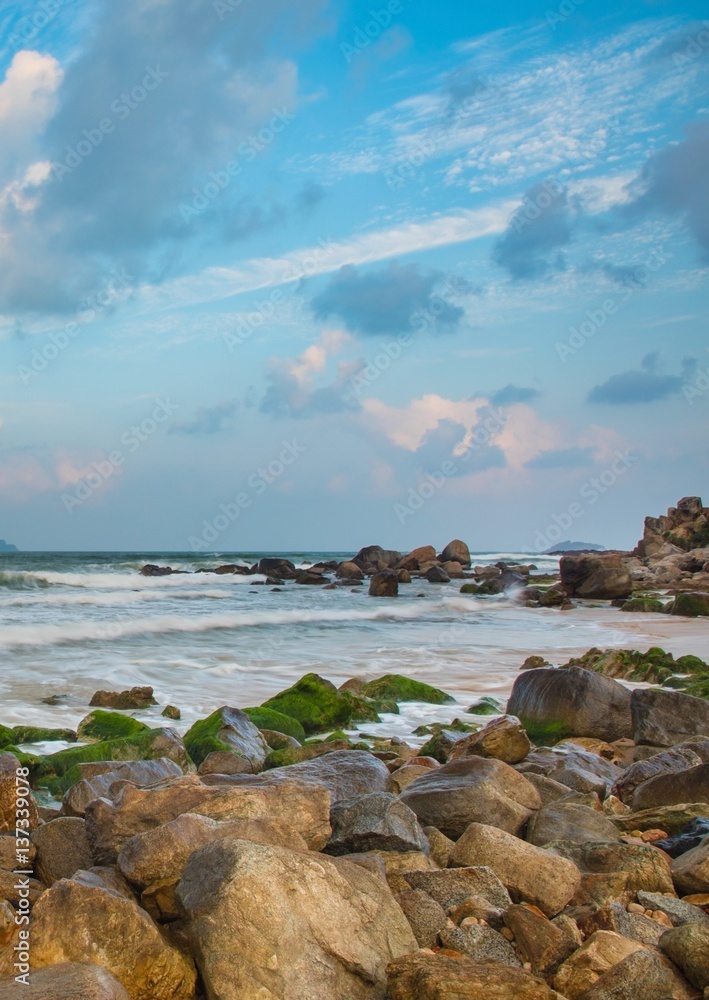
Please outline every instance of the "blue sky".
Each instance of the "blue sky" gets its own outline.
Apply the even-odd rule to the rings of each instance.
[[[462,537],[478,550],[539,549],[567,537],[629,548],[637,540],[645,514],[658,514],[681,496],[708,491],[709,22],[701,2],[576,3],[436,4],[261,0],[122,0],[47,0],[0,5],[0,534],[25,549],[348,549],[375,542],[400,549]]]

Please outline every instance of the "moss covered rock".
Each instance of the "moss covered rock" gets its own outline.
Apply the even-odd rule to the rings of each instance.
[[[709,670],[706,664],[697,657],[682,657],[676,661],[671,653],[667,653],[661,647],[652,647],[644,653],[636,650],[601,650],[597,648],[590,649],[583,656],[570,660],[564,667],[578,666],[611,677],[649,683],[665,683],[675,674]]]
[[[620,610],[624,612],[647,613],[662,613],[664,610],[664,605],[662,601],[654,598],[644,597],[636,597],[628,600],[623,603]]]
[[[467,710],[468,713],[480,716],[499,715],[504,713],[504,706],[496,699],[490,696],[484,696],[471,705]]]
[[[269,769],[291,765],[315,758],[333,752],[352,749],[352,744],[346,737],[330,741],[315,743],[296,748],[292,747],[273,751],[267,757],[265,767]]]
[[[316,674],[311,673],[304,676],[292,686],[268,700],[262,706],[298,720],[306,733],[322,732],[348,725],[352,721],[354,696],[349,692],[341,692],[330,682]]]
[[[47,787],[56,794],[61,794],[82,778],[77,765],[81,763],[135,760],[148,760],[166,757],[184,768],[189,768],[190,764],[183,741],[175,731],[170,729],[149,729],[134,736],[100,742],[69,748],[43,758],[35,776],[38,785]]]
[[[80,740],[87,742],[95,742],[132,737],[150,730],[146,724],[132,717],[115,712],[98,709],[86,716],[79,724],[77,728],[77,735]]]
[[[481,587],[474,583],[466,583],[461,586],[459,592],[462,594],[470,594],[475,595],[481,592]]]
[[[268,751],[268,745],[249,715],[241,710],[224,706],[217,710],[206,718],[196,722],[184,736],[185,745],[191,759],[197,765],[201,764],[210,753],[227,751],[236,753],[248,762],[253,773],[258,773],[263,767]]]
[[[0,725],[0,749],[14,744],[14,734],[12,729],[3,725]]]
[[[417,701],[438,704],[453,703],[455,699],[443,691],[425,683],[397,674],[390,674],[369,682],[365,686],[365,693],[367,697],[374,699],[390,699],[396,702],[408,702]]]
[[[12,729],[15,745],[26,744],[31,744],[52,741],[77,742],[77,733],[69,729],[55,729],[27,726],[17,726]]]
[[[677,595],[673,603],[670,614],[688,617],[692,617],[709,616],[709,593],[692,592],[682,593]]]
[[[243,708],[244,713],[248,716],[257,728],[286,734],[302,742],[306,734],[304,728],[298,720],[282,713],[262,706]]]

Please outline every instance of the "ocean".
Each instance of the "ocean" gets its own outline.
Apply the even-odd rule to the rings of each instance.
[[[422,722],[452,720],[483,694],[506,699],[522,660],[539,653],[558,665],[594,646],[640,648],[658,644],[678,654],[689,652],[708,658],[709,648],[705,626],[663,615],[624,614],[606,604],[565,611],[523,608],[507,595],[480,599],[459,593],[461,580],[440,586],[418,580],[400,587],[399,598],[375,599],[367,595],[367,587],[327,589],[286,583],[277,593],[259,577],[194,573],[196,569],[232,562],[251,564],[267,553],[220,553],[210,557],[188,553],[33,553],[0,554],[0,723],[73,728],[87,714],[90,697],[97,689],[120,690],[136,685],[152,685],[159,705],[139,715],[149,723],[174,725],[180,731],[223,704],[240,707],[257,705],[311,670],[339,684],[353,676],[375,677],[390,672],[403,673],[443,688],[457,698],[455,706],[403,705],[400,716],[386,716],[379,727],[368,724],[365,729],[405,737]],[[534,562],[540,572],[558,569],[558,557],[498,552],[473,554],[474,565],[503,561]],[[326,559],[351,557],[352,553],[281,552],[301,567]],[[188,573],[163,577],[142,577],[138,571],[146,563],[168,565]],[[159,713],[167,703],[180,707],[182,720],[168,724]],[[47,706],[42,700],[61,695],[60,703]]]

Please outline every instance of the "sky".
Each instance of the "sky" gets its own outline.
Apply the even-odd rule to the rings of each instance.
[[[709,495],[709,299],[709,23],[704,2],[577,0],[425,5],[409,0],[120,0],[2,0],[0,21],[0,535],[25,550],[350,551],[371,543],[404,550],[461,537],[476,551],[541,551],[566,538],[630,549],[641,535],[643,517],[662,513],[684,495]]]

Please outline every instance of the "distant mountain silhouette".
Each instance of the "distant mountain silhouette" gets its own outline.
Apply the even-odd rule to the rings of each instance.
[[[555,554],[573,551],[593,550],[594,551],[605,551],[605,547],[595,543],[590,543],[566,540],[555,545],[551,548],[547,550],[544,554]]]
[[[16,546],[12,544],[8,543],[3,539],[0,539],[0,552],[17,552],[18,550]]]

